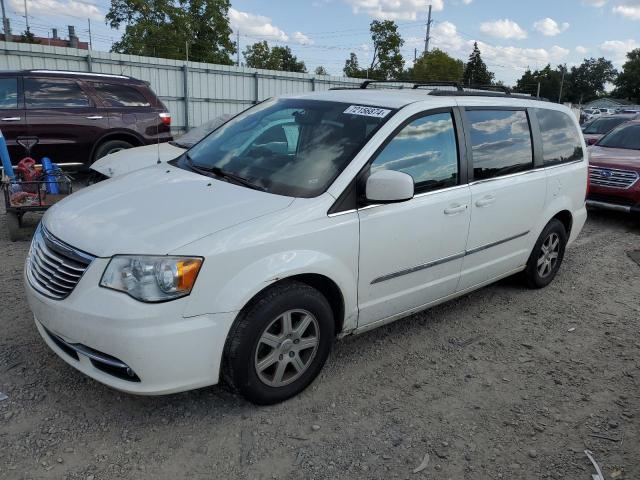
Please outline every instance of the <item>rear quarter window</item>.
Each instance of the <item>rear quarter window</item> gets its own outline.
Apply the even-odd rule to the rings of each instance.
[[[92,85],[103,102],[109,107],[149,107],[150,104],[143,94],[133,87],[125,85],[93,82]]]
[[[0,109],[16,109],[18,106],[18,101],[17,80],[14,76],[14,78],[0,78]]]
[[[581,138],[573,120],[568,114],[560,111],[543,109],[535,109],[536,116],[538,121],[542,139],[543,161],[545,166],[553,165],[580,160],[584,157]]]
[[[533,169],[533,152],[531,135],[527,113],[523,110],[470,110],[465,113],[469,121],[474,175],[474,180],[484,180]]]

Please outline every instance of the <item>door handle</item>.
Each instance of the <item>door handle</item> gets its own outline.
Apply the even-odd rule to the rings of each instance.
[[[4,117],[6,118],[1,118],[2,121],[12,122],[16,121],[20,121],[21,119],[21,117]]]
[[[455,204],[444,210],[445,215],[455,215],[459,213],[461,213],[467,210],[468,206],[468,205],[464,204],[464,205]]]
[[[87,116],[86,118],[90,120],[99,120],[105,118],[102,116]]]
[[[480,208],[491,205],[491,204],[495,203],[496,199],[493,195],[488,195],[475,202],[475,205]]]

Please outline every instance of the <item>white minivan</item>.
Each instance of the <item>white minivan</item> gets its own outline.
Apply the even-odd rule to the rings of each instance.
[[[426,84],[397,90],[366,82],[361,87],[269,99],[236,116],[172,162],[152,166],[85,188],[52,207],[45,215],[33,239],[25,267],[26,294],[42,339],[66,362],[100,382],[129,393],[159,395],[213,385],[223,380],[254,403],[271,404],[295,395],[311,383],[320,371],[336,338],[372,329],[518,273],[531,288],[548,286],[561,266],[566,246],[576,238],[586,221],[587,153],[578,123],[567,107],[507,93],[463,89],[443,90]]]

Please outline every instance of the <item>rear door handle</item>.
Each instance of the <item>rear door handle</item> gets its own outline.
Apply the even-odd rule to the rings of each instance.
[[[459,213],[461,213],[467,210],[468,206],[468,205],[464,204],[464,205],[455,204],[444,210],[445,215],[455,215]]]
[[[488,195],[475,202],[475,205],[480,208],[491,205],[491,204],[495,203],[496,199],[493,195]]]
[[[105,118],[102,116],[87,116],[86,118],[90,120],[99,120]]]
[[[2,121],[13,122],[22,120],[21,119],[21,117],[4,117],[6,118],[1,118]]]

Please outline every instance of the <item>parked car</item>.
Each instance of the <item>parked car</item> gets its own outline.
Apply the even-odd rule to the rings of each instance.
[[[607,133],[622,123],[632,120],[638,117],[637,115],[633,114],[617,114],[619,115],[604,116],[595,119],[587,125],[585,124],[582,129],[587,145],[592,145],[594,144]]]
[[[281,401],[302,391],[319,374],[335,338],[361,333],[467,293],[508,276],[520,273],[531,288],[545,287],[556,277],[568,244],[576,239],[586,219],[587,163],[585,145],[576,120],[567,107],[515,95],[477,92],[372,89],[362,88],[311,93],[267,100],[236,116],[177,159],[85,188],[47,211],[34,237],[25,266],[26,294],[42,339],[66,362],[92,378],[123,391],[141,394],[166,394],[215,384],[223,379],[252,401],[263,405]]]
[[[191,130],[175,140],[169,142],[133,148],[113,153],[99,159],[91,165],[91,169],[100,177],[95,180],[120,176],[155,164],[159,162],[167,162],[178,157],[232,117],[230,114],[223,114]]]
[[[59,165],[83,169],[99,158],[124,149],[172,140],[170,129],[171,116],[164,105],[153,92],[147,83],[127,76],[44,70],[0,72],[0,129],[6,138],[10,155],[14,164],[25,156],[25,151],[16,141],[21,137],[38,137],[38,143],[32,150],[31,155],[36,158],[47,156]]]
[[[595,145],[590,147],[589,192],[587,203],[590,206],[636,214],[640,214],[640,119],[626,123],[607,134]]]

